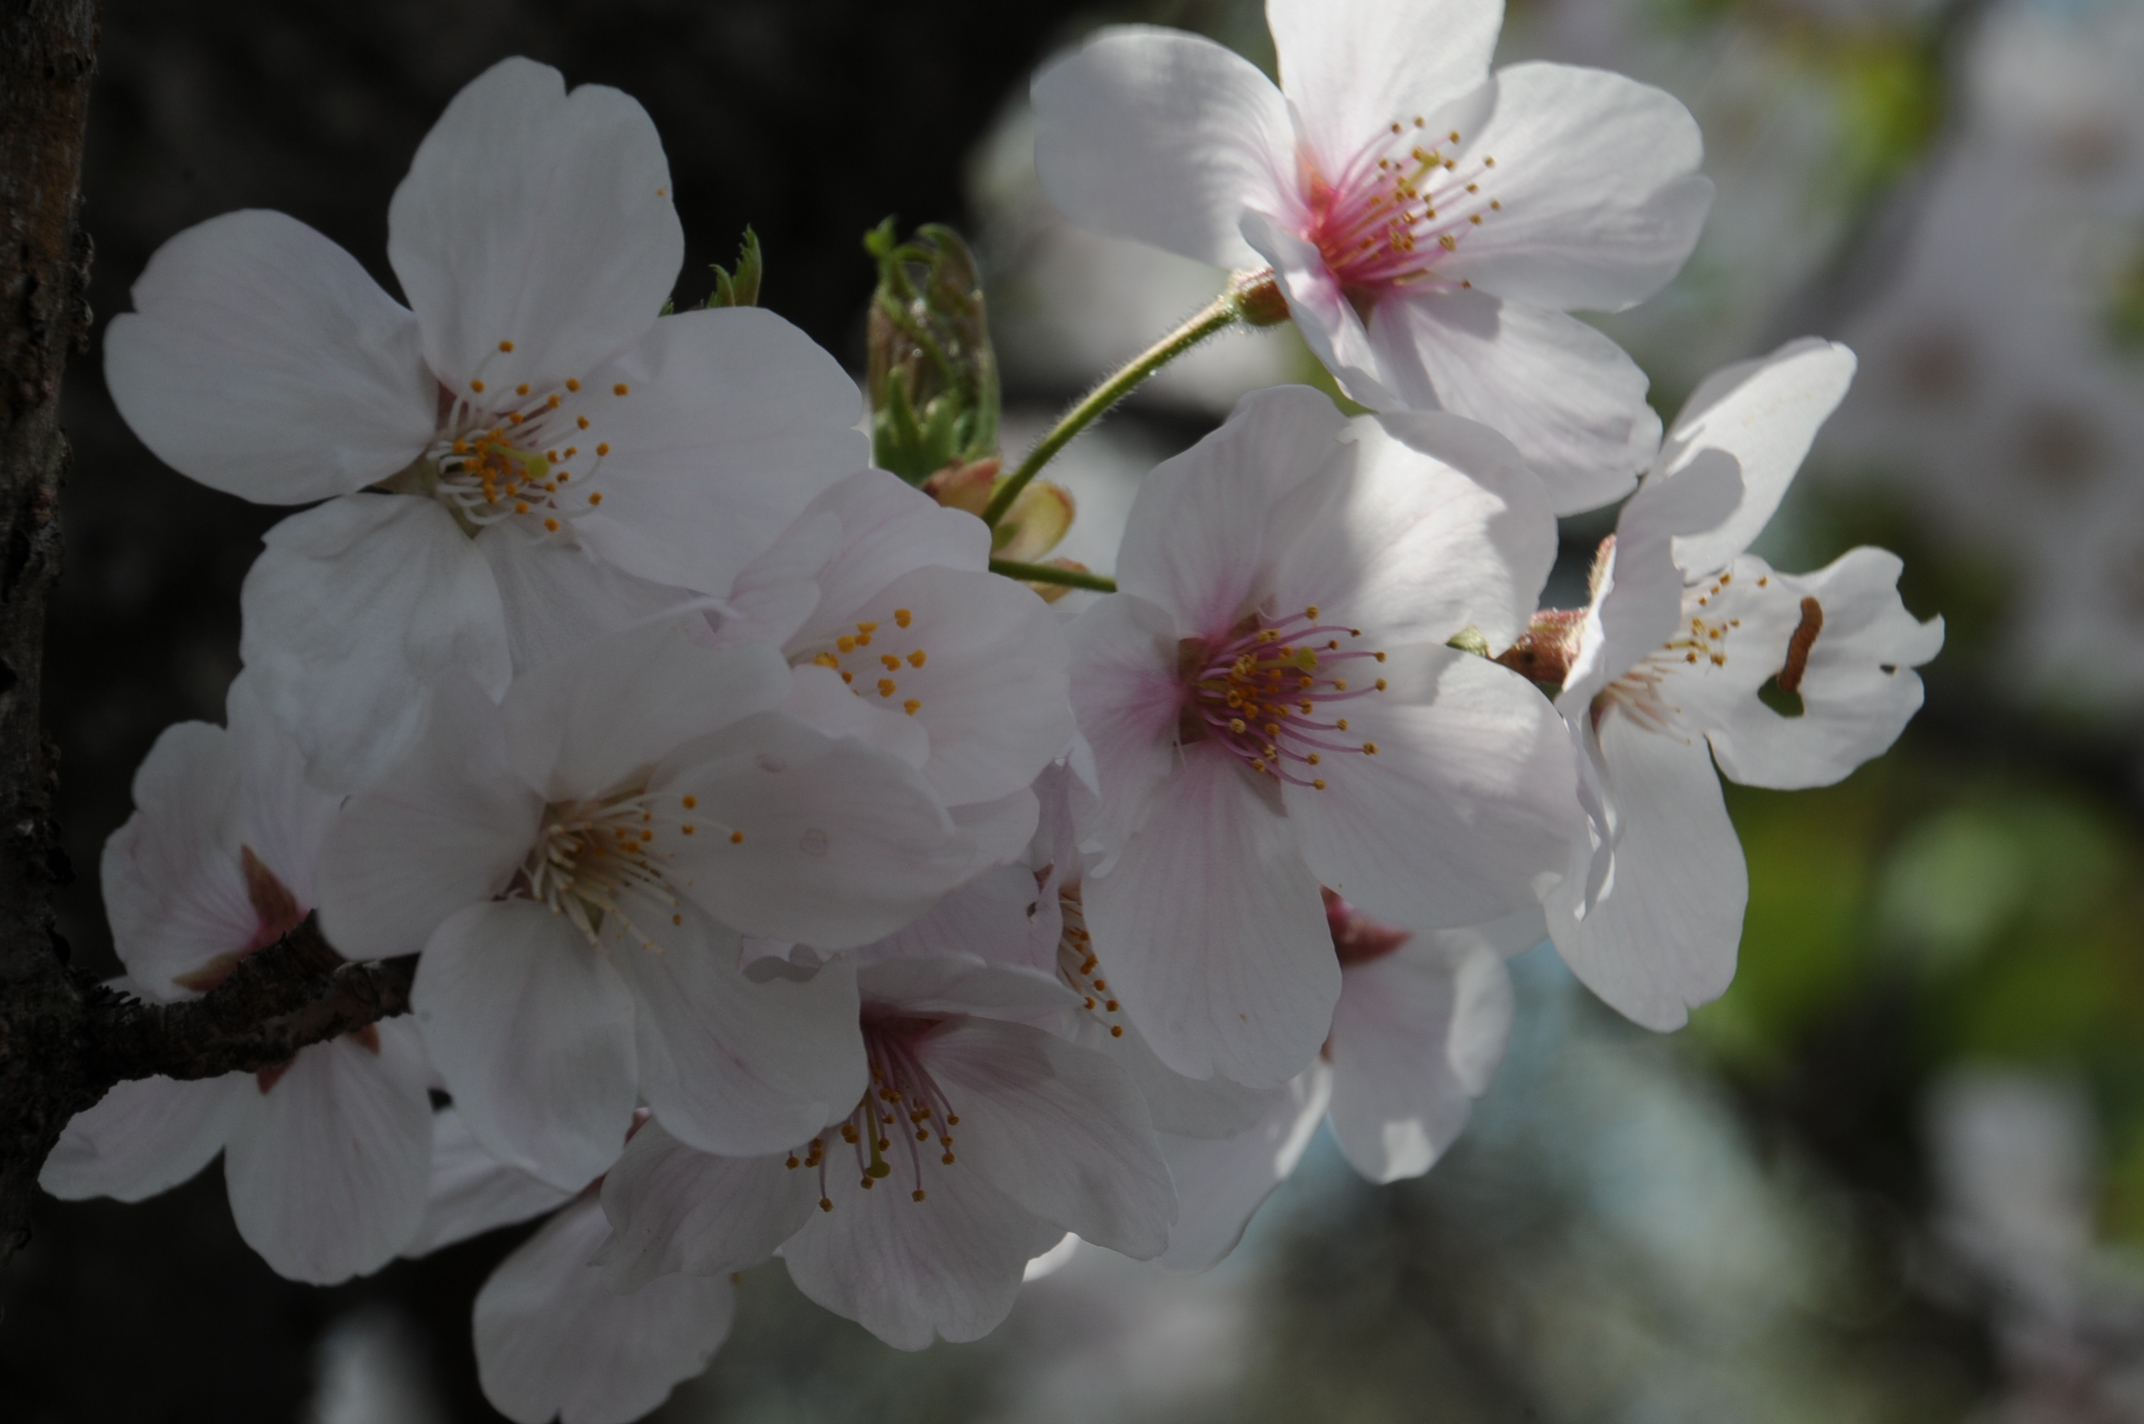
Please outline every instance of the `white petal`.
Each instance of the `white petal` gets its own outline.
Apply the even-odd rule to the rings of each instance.
[[[923,567],[894,580],[859,608],[838,633],[853,633],[855,624],[875,624],[870,642],[849,653],[826,652],[856,678],[853,687],[863,702],[887,717],[912,717],[926,729],[931,746],[924,777],[948,804],[995,801],[1029,786],[1044,766],[1064,751],[1073,733],[1064,638],[1053,612],[1031,590],[994,574]],[[895,617],[896,609],[909,615],[905,629]]]
[[[1071,695],[1081,735],[1091,752],[1102,797],[1098,834],[1118,845],[1143,813],[1145,798],[1172,770],[1182,689],[1176,669],[1178,634],[1170,617],[1162,608],[1132,595],[1120,594],[1103,597],[1081,614],[1069,628]]]
[[[1148,1106],[1158,1133],[1207,1138],[1230,1137],[1244,1130],[1263,1115],[1274,1090],[1247,1088],[1221,1076],[1196,1080],[1174,1072],[1159,1060],[1135,1026],[1110,1022],[1092,1013],[1082,1013],[1077,1020],[1076,1042],[1106,1055],[1129,1076]]]
[[[594,1258],[612,1289],[629,1292],[673,1271],[718,1276],[764,1262],[818,1210],[818,1172],[787,1164],[795,1158],[787,1151],[752,1157],[717,1156],[692,1149],[669,1135],[658,1120],[642,1127],[604,1179],[600,1200],[615,1233]]]
[[[232,1074],[208,1080],[180,1081],[158,1077],[116,1083],[94,1106],[71,1117],[40,1171],[38,1183],[48,1193],[69,1201],[105,1195],[130,1202],[146,1199],[192,1178],[222,1149],[240,1104],[238,1093],[255,1091],[252,1075]]]
[[[1092,231],[1141,241],[1220,267],[1254,266],[1255,256],[1238,235],[1237,222],[1247,205],[1277,212],[1294,174],[1294,131],[1285,99],[1252,64],[1212,41],[1177,31],[1140,26],[1109,27],[1038,73],[1031,89],[1037,115],[1036,168],[1046,194],[1074,222]]]
[[[859,964],[873,965],[882,960],[959,957],[1029,968],[1054,977],[1057,963],[1058,918],[1047,913],[1034,873],[1021,864],[999,866],[950,895],[923,916],[888,937],[850,953]]]
[[[457,670],[496,698],[512,673],[502,607],[489,567],[443,507],[430,499],[364,494],[345,497],[284,520],[271,531],[241,590],[241,655],[269,712],[295,737],[307,758],[311,780],[324,791],[347,792],[378,774],[397,757],[423,721],[428,683]]]
[[[416,1237],[403,1249],[404,1256],[417,1257],[493,1229],[529,1219],[563,1205],[576,1194],[572,1189],[557,1187],[498,1161],[481,1148],[458,1109],[450,1105],[434,1113],[431,1175],[425,1217]]]
[[[638,1040],[643,1097],[676,1137],[699,1150],[741,1156],[786,1149],[853,1108],[867,1086],[853,967],[838,958],[809,977],[751,982],[739,970],[736,937],[687,908],[687,929],[699,931],[690,939],[672,939],[659,954],[621,936],[611,938],[612,962],[633,988],[638,1005]]]
[[[386,776],[348,801],[325,843],[318,878],[322,929],[347,958],[381,958],[417,952],[449,915],[501,893],[534,844],[543,809],[543,798],[514,776],[506,762],[506,737],[499,709],[465,679],[443,679],[431,697],[428,721],[411,752]]]
[[[1330,466],[1347,464],[1352,454],[1340,442],[1349,423],[1323,394],[1303,386],[1282,386],[1246,395],[1225,424],[1184,453],[1160,464],[1145,480],[1133,504],[1117,564],[1118,588],[1169,612],[1182,636],[1223,637],[1266,591],[1262,580],[1273,552],[1272,513],[1296,490],[1312,483]]]
[[[226,715],[233,751],[239,763],[239,791],[233,824],[240,846],[252,849],[264,865],[290,893],[301,914],[317,905],[316,871],[320,850],[342,804],[341,796],[320,791],[308,781],[302,748],[264,707],[254,677],[242,671],[226,693]]]
[[[808,663],[793,668],[790,690],[778,709],[828,736],[854,738],[921,771],[931,756],[930,736],[921,722],[911,716],[893,715],[859,697],[835,669]]]
[[[641,579],[599,558],[585,548],[533,535],[517,521],[505,521],[484,530],[474,542],[489,566],[500,595],[513,667],[523,670],[582,650],[591,642],[704,602],[701,594]]]
[[[1708,719],[1712,744],[1723,774],[1742,784],[1791,789],[1831,784],[1890,747],[1922,702],[1921,680],[1911,669],[1935,657],[1945,636],[1940,617],[1923,624],[1906,611],[1895,588],[1902,562],[1887,550],[1856,548],[1814,575],[1772,575],[1753,557],[1736,561],[1737,584],[1748,585],[1766,574],[1798,610],[1801,597],[1815,597],[1822,614],[1821,630],[1810,645],[1798,690],[1804,711],[1797,717],[1783,717],[1750,694],[1733,700],[1720,718]]]
[[[720,594],[820,492],[869,463],[869,443],[857,428],[860,406],[857,386],[830,354],[785,320],[758,307],[683,312],[660,320],[645,339],[587,379],[591,390],[628,393],[603,397],[582,440],[610,447],[589,485],[604,501],[574,521],[580,536],[596,552],[643,578]]]
[[[604,796],[625,789],[676,748],[739,719],[777,705],[789,691],[790,671],[775,649],[759,644],[716,649],[701,617],[690,615],[631,629],[587,646],[575,655],[528,670],[518,677],[502,705],[510,756],[519,776],[553,802]]]
[[[424,949],[412,989],[412,1008],[433,1063],[480,1145],[499,1160],[560,1187],[579,1188],[601,1174],[622,1150],[637,1099],[633,996],[622,979],[563,917],[530,900],[511,899],[469,906],[445,922]]]
[[[970,865],[975,870],[1000,866],[1019,858],[1032,840],[1039,822],[1040,804],[1033,791],[1024,787],[998,800],[949,806],[948,813],[955,827],[973,846]]]
[[[1804,337],[1763,358],[1731,365],[1707,377],[1686,403],[1662,447],[1661,465],[1676,472],[1708,450],[1724,451],[1739,462],[1744,490],[1738,509],[1714,527],[1675,540],[1675,562],[1692,580],[1718,571],[1746,549],[1768,523],[1823,423],[1844,397],[1856,369],[1855,355],[1845,345]]]
[[[1598,731],[1598,764],[1608,819],[1610,870],[1591,894],[1586,876],[1568,876],[1546,897],[1549,927],[1559,952],[1576,976],[1613,1008],[1645,1027],[1667,1032],[1686,1023],[1688,1009],[1720,997],[1732,979],[1747,894],[1746,866],[1704,742],[1641,727],[1619,711],[1604,716]]]
[[[1298,231],[1261,213],[1248,213],[1241,226],[1246,241],[1270,267],[1296,327],[1313,354],[1352,399],[1374,410],[1404,409],[1408,402],[1384,385],[1378,373],[1381,359],[1371,342],[1364,318],[1316,245]]]
[[[694,797],[701,830],[694,837],[665,839],[671,884],[719,920],[747,935],[804,942],[831,951],[880,938],[920,914],[972,871],[969,842],[955,830],[934,794],[915,770],[850,738],[830,739],[779,713],[752,716],[697,745],[690,758],[657,775],[661,794]]]
[[[1648,474],[1619,514],[1615,535],[1582,629],[1579,646],[1556,702],[1566,717],[1578,719],[1600,690],[1663,648],[1683,622],[1684,578],[1671,553],[1679,535],[1712,527],[1732,512],[1744,489],[1734,460],[1716,450],[1684,463],[1673,475]]]
[[[222,957],[255,948],[261,917],[249,899],[236,823],[242,793],[237,758],[227,731],[205,723],[181,723],[164,730],[136,773],[132,787],[136,813],[105,843],[100,880],[117,952],[135,985],[148,997],[165,1001],[189,997],[197,990],[178,982]]]
[[[1507,440],[1483,426],[1445,414],[1403,413],[1359,419],[1348,427],[1353,459],[1336,463],[1274,508],[1269,542],[1277,557],[1268,582],[1282,613],[1318,606],[1326,619],[1362,626],[1385,643],[1442,642],[1472,624],[1499,650],[1524,630],[1556,554],[1556,525],[1540,483]]]
[[[1266,13],[1278,56],[1282,86],[1323,157],[1336,163],[1396,122],[1407,123],[1485,81],[1503,16],[1500,0],[1267,0]]]
[[[1324,1041],[1340,980],[1315,877],[1304,863],[1290,822],[1250,784],[1253,772],[1211,744],[1192,748],[1152,801],[1148,816],[1107,875],[1090,875],[1083,888],[1087,922],[1112,991],[1165,1065],[1193,1077],[1222,1076],[1253,1087],[1278,1085],[1302,1070]]]
[[[1161,1264],[1172,1271],[1202,1271],[1217,1263],[1234,1249],[1253,1215],[1269,1196],[1294,1171],[1326,1111],[1331,1092],[1331,1068],[1321,1059],[1299,1076],[1271,1092],[1268,1112],[1248,1130],[1226,1139],[1163,1137],[1162,1144],[1179,1200],[1179,1214]]]
[[[984,961],[940,950],[923,958],[883,959],[863,965],[859,972],[859,992],[865,1005],[914,1017],[968,1015],[1038,1025],[1056,1025],[1064,1012],[1080,1002],[1056,975],[1016,964]]]
[[[1660,420],[1645,403],[1646,376],[1620,347],[1591,327],[1560,312],[1499,299],[1477,289],[1385,300],[1376,308],[1368,332],[1379,363],[1371,375],[1409,409],[1443,409],[1481,422],[1509,436],[1545,483],[1557,514],[1569,514],[1607,504],[1625,494],[1656,453]],[[1348,373],[1334,372],[1361,398]]]
[[[1484,946],[1427,932],[1388,956],[1346,968],[1328,1051],[1334,1077],[1330,1114],[1338,1143],[1356,1169],[1373,1182],[1383,1183],[1426,1173],[1465,1126],[1471,1098],[1485,1089],[1508,1041],[1513,1005],[1509,976],[1499,955]]]
[[[350,492],[393,475],[422,454],[434,431],[437,385],[422,357],[416,319],[382,290],[350,254],[308,226],[279,213],[250,210],[224,214],[178,234],[157,251],[132,291],[136,311],[114,318],[105,337],[105,374],[114,402],[131,428],[161,460],[206,485],[262,503],[303,503]]]
[[[582,377],[647,331],[670,293],[682,262],[683,242],[660,140],[641,105],[616,89],[588,84],[568,94],[558,71],[520,57],[497,63],[457,94],[419,147],[389,209],[388,257],[422,325],[425,355],[443,380],[459,392],[480,376],[494,389]]]
[[[347,1035],[302,1049],[278,1077],[262,1074],[251,1096],[238,1094],[241,1106],[226,1148],[225,1171],[232,1211],[240,1236],[281,1275],[317,1284],[330,1284],[380,1268],[413,1240],[423,1221],[430,1174],[432,1123],[424,1056],[415,1029],[406,1019],[387,1019],[373,1025],[369,1036]]]
[[[564,1209],[499,1266],[475,1298],[474,1331],[480,1383],[489,1402],[517,1424],[628,1424],[659,1406],[677,1384],[700,1374],[727,1335],[734,1314],[734,1287],[726,1277],[668,1276],[628,1295],[613,1295],[590,1260],[609,1232],[598,1203],[586,1198]]]
[[[1041,1221],[962,1164],[941,1168],[934,1160],[923,1179],[926,1201],[914,1202],[912,1180],[901,1171],[865,1190],[848,1147],[836,1138],[828,1142],[828,1211],[814,1211],[781,1252],[793,1281],[805,1295],[830,1311],[858,1322],[887,1344],[910,1351],[927,1347],[934,1333],[954,1342],[978,1339],[995,1329],[1011,1308],[1028,1261],[1057,1243],[1063,1228]]]
[[[1680,271],[1699,235],[1713,195],[1710,181],[1696,174],[1703,150],[1696,122],[1680,102],[1664,91],[1607,71],[1531,62],[1498,71],[1496,105],[1487,122],[1454,155],[1470,170],[1478,154],[1496,160],[1479,178],[1482,199],[1500,202],[1436,269],[1511,301],[1558,309],[1622,310],[1653,295]]]
[[[1377,747],[1376,754],[1326,753],[1317,771],[1327,789],[1287,785],[1281,795],[1309,866],[1322,884],[1388,918],[1419,925],[1479,923],[1516,909],[1565,866],[1568,845],[1582,825],[1575,787],[1576,769],[1565,728],[1547,701],[1518,675],[1474,656],[1437,646],[1391,650],[1378,669],[1389,689],[1340,706],[1350,729],[1325,735]]]
[[[1176,1205],[1146,1106],[1128,1076],[1101,1055],[1027,1026],[965,1017],[943,1024],[915,1044],[915,1051],[958,1116],[955,1171],[969,1167],[1034,1214],[1099,1245],[1138,1259],[1148,1259],[1164,1251]]]

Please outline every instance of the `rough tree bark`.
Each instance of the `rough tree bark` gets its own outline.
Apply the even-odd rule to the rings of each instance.
[[[68,1119],[120,1081],[159,1074],[187,1079],[272,1067],[306,1046],[405,1011],[415,959],[345,964],[309,922],[243,962],[214,992],[182,1004],[150,1005],[86,982],[72,969],[49,905],[51,890],[68,876],[52,811],[56,758],[39,725],[45,604],[60,565],[59,492],[70,458],[58,419],[61,378],[67,357],[87,347],[90,243],[80,224],[79,178],[98,27],[97,0],[0,0],[0,1266],[27,1240],[38,1172]]]
[[[67,874],[51,812],[55,760],[38,724],[46,597],[59,569],[58,494],[70,456],[59,426],[60,381],[66,358],[86,345],[89,323],[86,299],[90,245],[79,224],[79,174],[99,21],[95,0],[0,0],[0,1261],[24,1241],[36,1173],[74,1104],[46,1081],[50,1065],[82,1031],[88,999],[71,973],[49,906],[50,890]]]

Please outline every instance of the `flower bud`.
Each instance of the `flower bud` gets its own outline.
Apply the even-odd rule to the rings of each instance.
[[[1230,297],[1245,323],[1255,327],[1271,326],[1287,321],[1290,315],[1288,303],[1271,268],[1257,271],[1239,271],[1231,275],[1228,289]]]
[[[865,247],[878,262],[880,277],[867,317],[867,353],[875,463],[916,485],[951,465],[973,465],[997,454],[999,383],[976,263],[965,243],[949,227],[925,225],[906,243],[897,242],[891,218],[865,237]]]

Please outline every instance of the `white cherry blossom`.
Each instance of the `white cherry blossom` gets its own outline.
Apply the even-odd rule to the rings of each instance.
[[[1566,313],[1573,309],[1620,310],[1648,298],[1677,273],[1695,242],[1711,198],[1695,122],[1671,95],[1607,72],[1533,62],[1489,73],[1502,13],[1501,0],[1268,0],[1266,11],[1280,61],[1278,88],[1245,59],[1200,36],[1149,27],[1110,27],[1036,77],[1037,167],[1046,193],[1077,223],[1224,267],[1272,267],[1305,340],[1355,399],[1376,409],[1444,409],[1490,424],[1513,440],[1546,480],[1559,514],[1601,505],[1625,493],[1652,456],[1661,426],[1645,404],[1646,377],[1612,341]]]
[[[1162,1142],[1181,1205],[1162,1264],[1174,1270],[1205,1270],[1233,1250],[1255,1212],[1295,1170],[1320,1120],[1329,1121],[1342,1154],[1362,1177],[1378,1185],[1427,1173],[1457,1138],[1502,1061],[1512,1025],[1514,997],[1504,959],[1545,939],[1540,908],[1530,905],[1497,922],[1459,929],[1412,930],[1380,922],[1326,891],[1326,918],[1343,982],[1329,1034],[1316,1062],[1288,1084],[1263,1096],[1258,1117],[1227,1135],[1164,1134]]]
[[[605,1181],[602,1201],[618,1233],[600,1257],[615,1286],[629,1288],[675,1271],[715,1274],[745,1268],[779,1249],[793,1280],[807,1296],[901,1349],[980,1338],[1005,1318],[1030,1261],[1058,1244],[1066,1232],[1143,1260],[1163,1251],[1175,1204],[1145,1104],[1131,1080],[1099,1053],[1067,1042],[1057,1031],[1078,1001],[1063,985],[1035,971],[960,955],[877,958],[857,970],[872,1082],[848,1118],[789,1152],[755,1157],[714,1156],[690,1150],[655,1123],[639,1133]]]
[[[667,586],[718,593],[817,491],[866,462],[855,387],[836,362],[785,321],[759,309],[695,311],[657,319],[681,266],[683,243],[662,146],[644,110],[620,91],[590,84],[569,92],[555,69],[510,58],[466,86],[419,148],[390,208],[388,254],[410,305],[397,304],[345,251],[289,216],[251,209],[214,218],[171,239],[152,259],[106,339],[106,378],[124,418],[155,453],[190,478],[262,503],[330,502],[279,525],[246,585],[244,654],[271,709],[299,736],[319,785],[345,791],[380,768],[421,717],[423,687],[447,667],[465,668],[496,696],[510,673],[510,635],[550,648],[599,592],[646,612]],[[501,597],[546,599],[510,613]]]
[[[1016,856],[1034,832],[1037,812],[1030,785],[1073,738],[1063,631],[1047,606],[1026,586],[987,572],[991,531],[973,515],[944,506],[885,471],[868,468],[825,491],[739,576],[726,598],[718,640],[777,643],[796,671],[788,709],[831,734],[854,735],[916,766],[962,826],[973,831],[992,864]]]
[[[1554,525],[1538,482],[1493,431],[1447,415],[1417,412],[1347,420],[1318,392],[1289,386],[1248,396],[1223,428],[1153,472],[1139,494],[1117,567],[1118,592],[1094,604],[1072,627],[1074,707],[1099,771],[1101,857],[1083,879],[1084,920],[1115,996],[1163,1063],[1178,1073],[1272,1088],[1301,1072],[1324,1042],[1341,984],[1320,896],[1321,884],[1407,924],[1476,924],[1527,903],[1559,868],[1580,819],[1572,757],[1553,709],[1517,676],[1446,644],[1469,628],[1496,647],[1518,636],[1554,554]]]
[[[120,1083],[69,1123],[41,1174],[41,1185],[56,1196],[142,1199],[189,1179],[221,1149],[233,1215],[242,1238],[285,1277],[325,1284],[375,1270],[407,1245],[422,1220],[432,1136],[427,1065],[414,1027],[398,1017],[305,1049],[277,1068],[192,1081],[156,1077]],[[244,676],[228,696],[229,728],[186,722],[165,731],[135,776],[135,815],[106,843],[102,879],[117,951],[128,973],[117,987],[163,1002],[191,999],[220,983],[244,959],[298,926],[314,906],[315,856],[338,803],[306,786],[296,749],[258,706]]]
[[[1747,893],[1747,872],[1714,770],[1739,783],[1782,789],[1828,785],[1888,748],[1922,701],[1921,681],[1911,670],[1935,656],[1943,641],[1942,620],[1916,621],[1896,593],[1900,561],[1882,549],[1857,548],[1813,575],[1783,575],[1744,551],[1774,513],[1818,429],[1851,383],[1855,359],[1845,347],[1807,338],[1713,374],[1693,394],[1597,564],[1594,593],[1558,703],[1583,754],[1581,793],[1589,811],[1588,831],[1573,844],[1569,873],[1546,897],[1550,934],[1573,972],[1608,1003],[1638,1023],[1662,1031],[1682,1026],[1690,1008],[1719,997],[1732,977]],[[1777,712],[1759,696],[1769,684],[1799,701],[1798,713]]]
[[[378,957],[422,951],[411,1002],[436,1067],[480,1143],[500,1160],[566,1188],[587,1184],[615,1158],[636,1104],[644,1098],[680,1137],[713,1150],[763,1152],[804,1138],[855,1098],[865,1075],[851,972],[841,961],[818,971],[740,972],[741,935],[841,946],[869,940],[914,917],[970,873],[974,850],[913,768],[852,738],[831,738],[774,709],[789,689],[787,663],[767,645],[712,649],[703,621],[685,618],[616,636],[521,675],[497,706],[464,678],[436,690],[429,724],[407,758],[346,806],[322,853],[320,913],[329,938],[348,952]]]

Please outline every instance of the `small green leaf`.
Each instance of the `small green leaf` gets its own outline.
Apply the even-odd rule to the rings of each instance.
[[[735,272],[724,269],[720,264],[711,264],[716,286],[704,305],[709,308],[754,306],[758,305],[763,276],[763,259],[761,247],[753,229],[748,225],[741,240]]]

